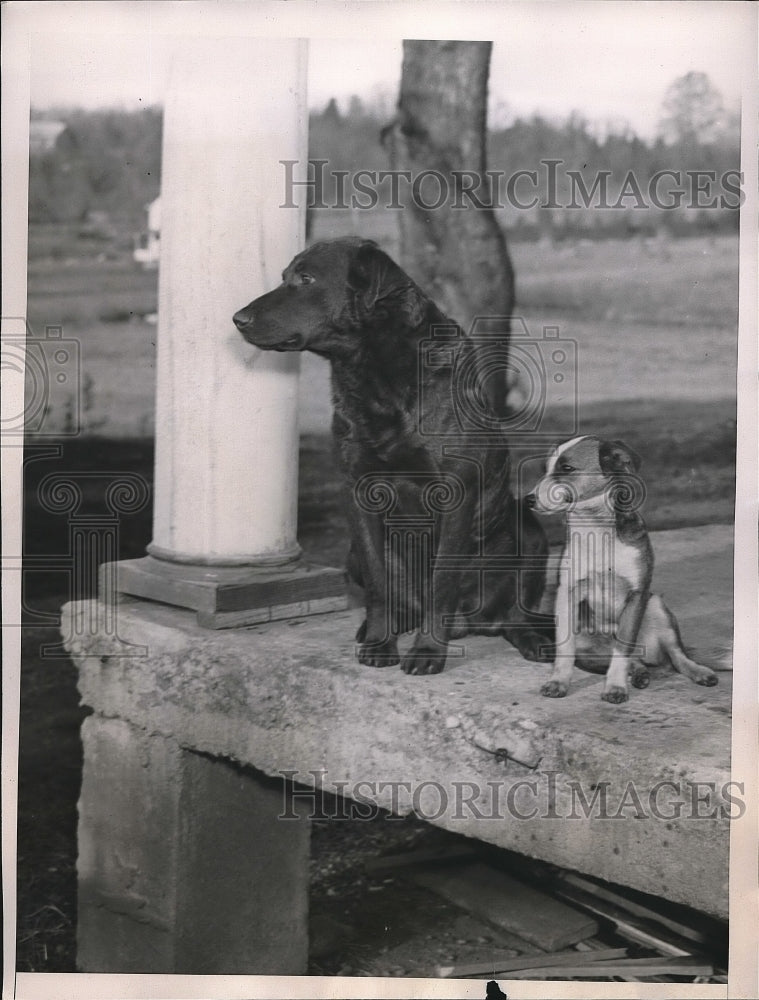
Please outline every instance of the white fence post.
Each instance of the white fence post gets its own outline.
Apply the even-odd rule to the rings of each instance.
[[[115,564],[117,590],[197,609],[202,623],[217,627],[325,610],[340,604],[342,574],[301,565],[296,537],[298,445],[297,409],[298,355],[266,353],[246,344],[232,323],[232,315],[248,301],[278,285],[281,271],[304,244],[305,209],[285,208],[283,159],[296,160],[306,168],[308,124],[306,97],[307,41],[242,38],[187,40],[176,50],[164,114],[158,340],[154,532],[148,558]],[[263,569],[280,567],[264,580]]]

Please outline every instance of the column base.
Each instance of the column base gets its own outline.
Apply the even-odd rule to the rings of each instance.
[[[194,610],[199,625],[214,629],[238,627],[285,619],[345,610],[348,606],[344,571],[299,560],[282,567],[220,567],[174,563],[147,556],[143,558],[103,564],[100,568],[99,582],[100,600],[115,604],[120,593]]]

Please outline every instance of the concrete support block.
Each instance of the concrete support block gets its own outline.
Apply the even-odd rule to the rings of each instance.
[[[85,762],[79,813],[79,863],[78,965],[82,971],[116,973],[243,974],[300,974],[306,971],[309,821],[295,802],[296,820],[278,820],[283,808],[282,786],[248,769],[181,748],[174,740],[141,730],[127,722],[94,715],[83,726]]]

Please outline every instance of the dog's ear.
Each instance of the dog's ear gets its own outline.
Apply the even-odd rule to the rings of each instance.
[[[428,302],[425,296],[406,273],[372,241],[365,241],[356,250],[350,263],[348,273],[348,287],[354,294],[354,302],[360,315],[367,318],[381,310],[391,313],[411,329],[417,328],[422,322],[426,314]]]
[[[599,448],[599,462],[602,472],[610,479],[606,494],[607,502],[617,517],[622,516],[627,519],[635,518],[645,499],[645,486],[637,473],[641,463],[639,456],[627,445],[621,441],[601,441]]]
[[[602,472],[607,475],[612,475],[616,473],[623,473],[632,474],[638,471],[642,461],[635,451],[623,442],[618,440],[612,441],[601,441],[599,448],[599,462]]]

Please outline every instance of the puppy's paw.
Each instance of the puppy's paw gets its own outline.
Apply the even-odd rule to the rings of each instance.
[[[636,688],[643,689],[649,686],[650,680],[650,675],[647,669],[641,665],[631,667],[629,676],[631,684]]]
[[[557,698],[566,697],[568,690],[568,684],[562,681],[556,680],[550,680],[541,687],[540,692],[542,696],[552,698]]]
[[[618,686],[611,686],[602,693],[602,699],[613,704],[620,704],[626,702],[628,699],[628,693],[625,688]]]
[[[692,678],[696,683],[702,686],[716,686],[718,683],[718,677],[716,673],[708,668],[703,668],[703,672]]]
[[[444,669],[447,653],[447,647],[439,644],[431,644],[415,643],[401,660],[401,668],[406,674],[415,675],[430,675],[440,673]]]
[[[400,660],[395,637],[381,641],[371,642],[365,642],[359,645],[357,656],[359,663],[374,667],[384,667],[398,664]]]

